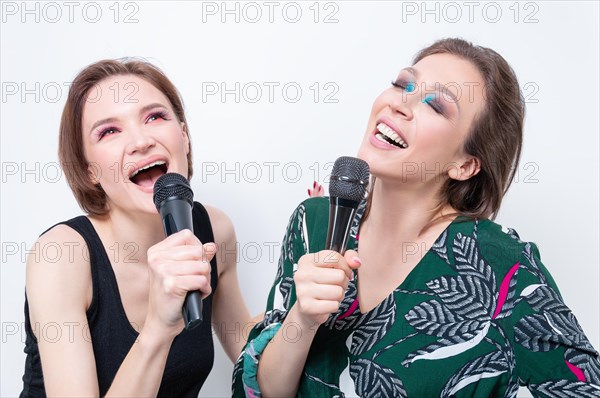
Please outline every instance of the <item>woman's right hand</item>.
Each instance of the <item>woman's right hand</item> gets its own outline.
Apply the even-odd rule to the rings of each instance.
[[[161,334],[169,336],[173,338],[183,330],[184,324],[182,316],[182,308],[186,295],[190,291],[199,290],[203,299],[211,293],[211,268],[210,261],[216,253],[216,245],[212,243],[202,244],[199,240],[191,231],[186,229],[171,235],[148,249],[147,255],[150,277],[150,285],[148,310],[144,328],[149,327],[158,328]]]
[[[331,250],[324,250],[317,253],[312,253],[302,256],[298,262],[298,268],[294,275],[294,279],[296,290],[298,313],[306,327],[319,326],[327,320],[330,314],[336,312],[344,298],[348,283],[352,278],[353,274],[352,270],[358,268],[361,264],[356,251],[347,250],[344,256]]]

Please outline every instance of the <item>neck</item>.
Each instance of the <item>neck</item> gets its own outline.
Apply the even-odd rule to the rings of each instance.
[[[368,231],[369,235],[377,237],[380,242],[416,241],[429,233],[431,228],[441,223],[445,228],[452,218],[442,217],[455,211],[448,205],[439,207],[439,199],[437,195],[440,188],[437,184],[425,184],[416,189],[407,184],[390,184],[377,178],[373,188],[371,205],[368,217],[361,229],[361,233]]]
[[[116,245],[110,246],[110,250],[118,250],[119,257],[120,261],[147,264],[147,252],[150,247],[165,239],[164,231],[161,220],[158,214],[138,213],[126,212],[118,208],[111,210],[106,216],[89,216],[100,229],[101,237],[107,240],[108,245]]]

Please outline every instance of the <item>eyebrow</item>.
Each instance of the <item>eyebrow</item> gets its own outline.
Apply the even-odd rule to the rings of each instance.
[[[455,103],[459,110],[460,110],[460,106],[458,100],[458,98],[444,85],[438,82],[435,84],[440,86],[440,91],[446,95]],[[419,74],[418,70],[412,67],[407,67],[403,69],[402,70],[402,71],[406,71],[412,74],[417,78],[418,78]]]
[[[91,128],[89,134],[91,135],[96,128],[101,125],[107,123],[112,123],[117,121],[118,119],[114,117],[112,117],[108,118],[102,119],[94,123]],[[146,112],[151,109],[161,107],[167,109],[168,109],[166,106],[160,103],[152,103],[148,105],[147,105],[140,109],[139,113],[140,115]]]

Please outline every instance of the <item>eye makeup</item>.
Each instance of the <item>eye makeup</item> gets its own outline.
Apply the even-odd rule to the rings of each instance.
[[[414,82],[401,79],[397,79],[397,80],[391,82],[392,86],[396,87],[409,93],[415,90],[415,87]]]
[[[440,102],[435,94],[427,94],[423,100],[421,102],[430,106],[436,113],[444,115],[444,109]]]
[[[158,110],[150,113],[150,114],[146,120],[146,122],[151,122],[157,119],[170,120],[170,119],[167,112],[163,110]]]
[[[426,104],[436,99],[434,94],[429,94],[420,102],[426,103]]]
[[[119,131],[116,127],[110,126],[99,130],[96,134],[96,137],[98,141],[103,139],[106,135],[111,135],[115,133],[115,132],[119,132]]]
[[[415,91],[416,89],[416,84],[413,78],[407,78],[403,76],[402,77],[403,73],[401,73],[396,79],[396,80],[391,82],[392,86],[399,88],[403,90],[407,93],[411,93]]]
[[[152,110],[145,119],[145,123],[152,123],[158,119],[162,119],[166,121],[171,120],[170,116],[167,110],[160,106],[156,110]],[[95,134],[98,141],[102,140],[105,136],[114,134],[114,133],[122,131],[114,125],[110,125],[103,128],[98,129]],[[105,119],[105,120],[101,122],[108,122],[112,123],[117,120],[114,118]],[[151,106],[156,106],[155,104]]]
[[[432,88],[425,87],[424,81],[422,89],[428,91],[423,91],[424,98],[420,101],[432,108],[436,113],[445,117],[449,116],[447,107],[451,107],[451,105],[444,105],[444,102],[448,102],[453,103],[460,111],[460,107],[457,101],[453,101],[446,87],[436,82],[436,93],[431,93]],[[404,69],[400,74],[395,81],[390,82],[393,86],[402,90],[406,93],[417,93],[417,84],[412,76],[412,74],[408,69]]]

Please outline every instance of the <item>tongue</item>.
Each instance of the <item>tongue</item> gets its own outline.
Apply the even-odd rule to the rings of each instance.
[[[152,168],[139,172],[132,180],[135,184],[144,187],[152,187],[157,179],[164,174],[160,168],[156,167],[150,167]]]

